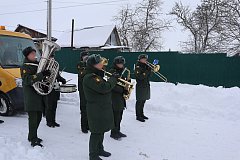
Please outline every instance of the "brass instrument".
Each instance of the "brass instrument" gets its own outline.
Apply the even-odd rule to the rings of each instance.
[[[52,54],[54,54],[54,52],[60,50],[61,48],[60,46],[53,42],[46,40],[44,40],[43,45],[43,52],[38,66],[37,73],[39,73],[45,70],[49,70],[51,73],[51,75],[47,77],[45,77],[42,81],[36,82],[33,85],[34,89],[36,90],[38,94],[43,95],[48,95],[53,89],[56,79],[59,69],[59,65],[57,61],[56,62],[54,58],[51,58]]]
[[[126,86],[125,88],[124,86],[125,90],[129,91],[127,93],[129,94],[124,94],[123,96],[125,100],[128,100],[130,97],[132,90],[133,92],[134,86],[133,88],[134,84],[135,83],[130,83],[131,79],[131,74],[130,70],[126,67],[125,67],[123,72],[122,73],[121,77],[126,71],[127,73],[127,77],[126,81],[129,82],[127,89]]]
[[[160,68],[160,65],[155,65],[149,62],[146,62],[146,65],[150,67],[155,75],[157,76],[165,82],[167,82],[167,78],[159,72]]]
[[[131,76],[130,78],[131,74],[130,70],[126,67],[125,67],[121,75],[122,76],[125,72],[129,72],[127,74],[127,81],[130,81],[131,80]]]
[[[104,58],[106,57],[101,57],[101,63],[105,66],[109,65],[108,64],[108,59]]]
[[[118,85],[122,87],[129,92],[127,93],[129,94],[124,94],[123,96],[125,100],[128,100],[130,97],[130,95],[134,88],[134,84],[132,84],[132,83],[127,81],[127,80],[120,78],[118,78],[117,86]],[[112,77],[112,73],[108,72],[104,70],[103,70],[106,76],[110,77],[111,75]]]
[[[123,71],[121,76],[127,71],[128,73],[127,80],[120,78],[118,78],[118,80],[117,85],[122,86],[125,90],[129,91],[127,93],[129,94],[124,94],[123,96],[125,100],[129,99],[130,97],[130,95],[134,88],[134,83],[133,85],[130,81],[129,83],[130,78],[130,74],[131,74],[129,69],[125,68],[124,67],[124,71]],[[108,64],[108,59],[104,58],[106,57],[101,57],[101,63],[105,66],[109,65]],[[108,77],[112,76],[112,73],[108,72],[103,69],[104,72],[106,77]]]

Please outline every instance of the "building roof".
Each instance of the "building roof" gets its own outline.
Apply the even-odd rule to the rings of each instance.
[[[105,45],[111,34],[115,31],[117,32],[117,30],[115,26],[111,25],[105,25],[107,26],[102,26],[88,27],[80,29],[75,29],[73,38],[74,36],[73,46],[77,48],[89,47],[90,48],[96,48],[100,47],[105,46]],[[71,45],[71,36],[72,32],[70,31],[65,31],[60,37],[57,42],[61,47],[70,47]],[[116,38],[119,38],[118,34],[117,35],[118,37]]]
[[[0,35],[11,36],[15,37],[19,37],[23,38],[32,39],[32,37],[30,35],[22,33],[9,31],[7,30],[0,30]]]
[[[46,39],[47,37],[47,35],[43,33],[30,28],[22,25],[18,24],[17,29],[16,27],[15,32],[19,32],[24,33],[30,35],[33,39],[37,40],[37,39],[41,40],[42,39]],[[52,41],[56,41],[57,39],[53,37],[52,36]]]

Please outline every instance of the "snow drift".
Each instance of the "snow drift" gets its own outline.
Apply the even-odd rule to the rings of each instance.
[[[185,84],[151,83],[151,100],[146,103],[145,114],[151,118],[145,123],[141,123],[135,120],[135,92],[131,95],[130,99],[127,103],[127,109],[125,110],[122,125],[122,132],[127,134],[128,137],[120,141],[116,141],[110,138],[108,133],[105,134],[105,149],[111,152],[113,156],[104,159],[119,160],[125,159],[128,160],[240,160],[240,108],[240,91],[238,87],[227,89],[220,87],[216,88],[199,85],[195,86]],[[61,126],[60,128],[47,128],[44,117],[39,130],[39,137],[43,139],[44,148],[32,148],[27,141],[27,133],[28,127],[26,114],[20,114],[14,117],[0,117],[6,122],[0,125],[0,160],[65,160],[88,159],[88,143],[89,135],[82,134],[80,130],[79,101],[78,92],[70,94],[62,94],[59,103],[57,114],[57,119]],[[62,75],[67,79],[74,79],[68,83],[73,83],[77,84],[77,75],[66,73]]]

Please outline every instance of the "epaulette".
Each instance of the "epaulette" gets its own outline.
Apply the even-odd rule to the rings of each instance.
[[[93,72],[92,77],[97,83],[100,83],[102,80],[99,76],[94,73]]]

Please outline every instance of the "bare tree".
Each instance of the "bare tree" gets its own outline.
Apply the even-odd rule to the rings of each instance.
[[[223,28],[223,32],[220,33],[220,36],[223,37],[226,51],[227,52],[231,55],[234,55],[239,54],[240,56],[240,0],[233,0],[229,1],[225,0],[225,3],[223,3],[222,8],[223,11],[225,11],[223,16],[224,20],[222,25],[224,29]]]
[[[186,44],[187,52],[203,53],[212,52],[219,52],[218,47],[219,49],[219,43],[215,43],[220,37],[218,36],[218,32],[221,32],[222,28],[221,25],[222,21],[221,10],[220,6],[221,0],[203,0],[201,4],[193,11],[192,12],[188,6],[184,6],[180,1],[180,3],[176,3],[170,14],[175,15],[177,18],[177,22],[185,28],[183,29],[189,30],[191,34],[191,39],[183,44]]]
[[[120,35],[122,44],[126,46],[130,46],[129,41],[129,39],[131,31],[131,24],[132,11],[129,6],[128,4],[126,7],[122,8],[122,10],[118,12],[119,16],[114,17],[114,20],[119,22],[118,27],[117,25],[118,29]]]
[[[199,27],[195,24],[197,24],[196,20],[194,16],[194,13],[190,10],[189,6],[182,6],[184,5],[180,2],[181,3],[175,3],[175,5],[170,14],[177,16],[177,22],[183,26],[185,30],[189,30],[192,36],[189,41],[185,42],[183,42],[183,45],[187,51],[193,51],[198,52],[199,49],[198,44],[198,37]]]
[[[121,38],[123,44],[132,47],[133,51],[145,51],[158,50],[162,47],[161,40],[161,34],[164,30],[169,28],[170,27],[170,23],[168,21],[161,19],[161,14],[162,16],[161,9],[162,1],[160,0],[142,0],[142,2],[137,4],[133,7],[127,6],[122,8],[114,20],[117,21],[120,34]]]

